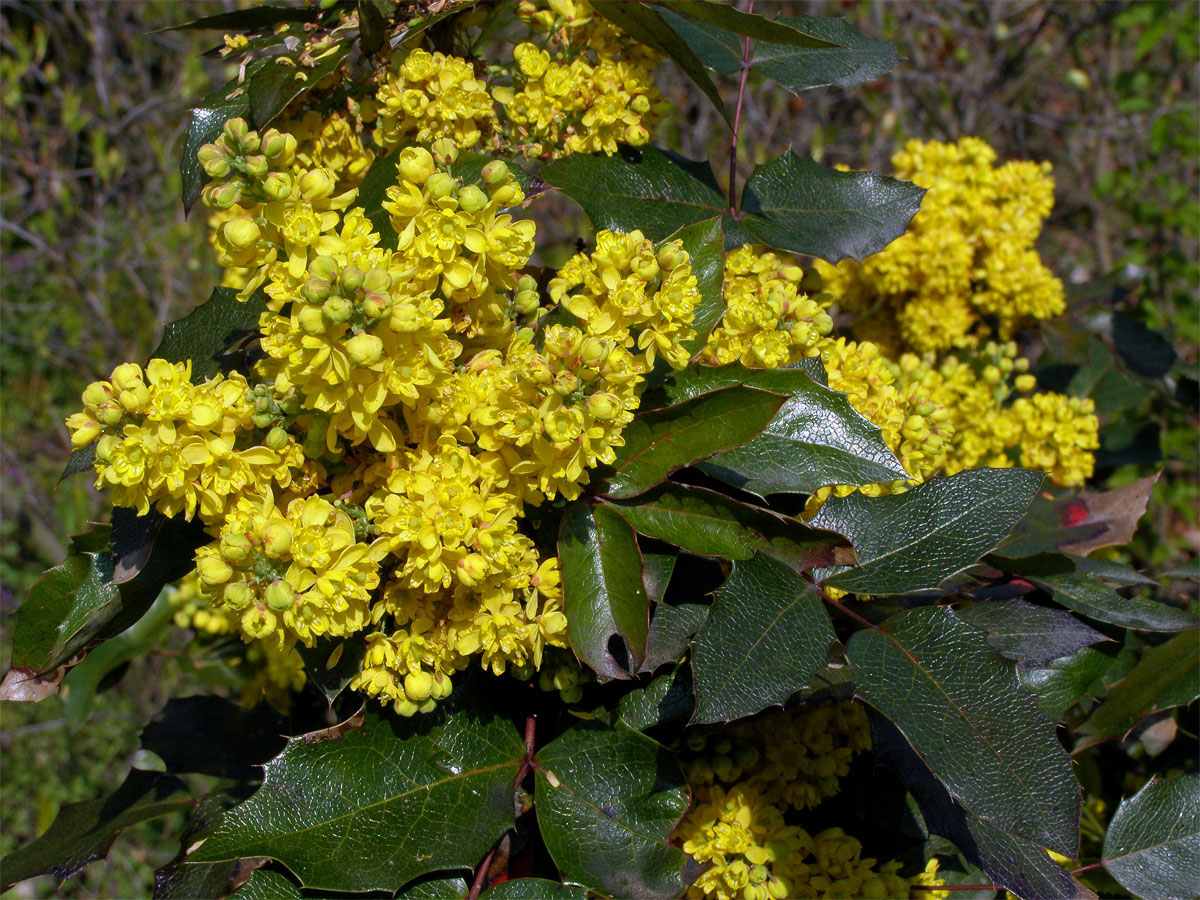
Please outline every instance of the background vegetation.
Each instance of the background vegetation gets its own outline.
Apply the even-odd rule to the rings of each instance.
[[[891,151],[909,137],[951,140],[971,133],[986,138],[1004,158],[1052,161],[1058,186],[1055,211],[1043,237],[1042,255],[1069,285],[1070,313],[1034,350],[1045,387],[1093,395],[1105,422],[1096,483],[1114,487],[1160,469],[1164,471],[1128,561],[1160,570],[1194,561],[1200,545],[1196,443],[1200,257],[1200,143],[1197,139],[1197,8],[1186,3],[996,2],[896,4],[811,2],[774,5],[790,14],[843,15],[866,33],[893,42],[908,61],[889,75],[862,88],[791,95],[768,83],[750,85],[743,171],[793,145],[828,163],[887,171]],[[56,484],[70,446],[62,420],[77,407],[81,387],[125,359],[144,359],[164,325],[204,298],[217,275],[200,222],[183,220],[175,161],[189,103],[226,75],[221,61],[200,59],[212,35],[152,31],[236,4],[157,1],[74,3],[5,2],[0,9],[0,255],[3,259],[2,353],[3,448],[0,454],[0,626],[44,568],[59,562],[67,539],[102,508],[85,478]],[[194,693],[207,675],[201,664],[168,648],[133,660],[82,722],[65,697],[0,709],[6,802],[0,808],[0,856],[48,826],[61,804],[91,798],[125,774],[141,723],[170,697]],[[65,896],[145,896],[158,859],[146,855],[154,833],[131,833],[110,865],[96,865],[61,889]],[[670,142],[692,158],[710,157],[722,173],[728,148],[717,144],[714,114],[673,67],[663,66],[660,83],[677,104]],[[50,878],[20,885],[6,896],[52,896],[57,890]],[[562,233],[577,233],[584,220],[564,204]]]

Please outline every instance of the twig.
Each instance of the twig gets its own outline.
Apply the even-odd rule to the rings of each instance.
[[[825,591],[820,586],[814,585],[814,587],[820,597],[828,604],[832,607],[861,625],[876,630],[883,630],[877,625],[872,623],[834,599]]]
[[[729,168],[729,196],[730,202],[729,213],[736,217],[738,210],[736,190],[737,159],[740,134],[740,124],[749,72],[753,58],[751,48],[751,38],[747,35],[743,40],[743,47],[742,66],[731,138]],[[753,13],[754,0],[750,0],[746,12]]]
[[[476,900],[483,888],[496,850],[495,844],[489,851],[481,864],[472,884],[467,900]]]

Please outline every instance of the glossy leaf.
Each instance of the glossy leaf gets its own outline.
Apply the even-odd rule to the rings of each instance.
[[[252,32],[267,30],[280,23],[305,22],[315,19],[319,14],[319,10],[311,7],[291,7],[265,4],[260,6],[207,16],[195,19],[180,25],[171,26],[162,31],[185,30],[218,30],[226,32]]]
[[[705,393],[677,405],[638,414],[622,432],[623,446],[617,449],[611,472],[598,489],[599,493],[618,499],[629,498],[645,492],[664,481],[675,471],[745,443],[761,433],[783,405],[785,398],[778,394],[750,387],[729,387]]]
[[[681,874],[686,858],[669,840],[671,831],[687,809],[689,800],[686,782],[671,751],[619,721],[614,725],[586,724],[569,729],[537,753],[535,804],[542,837],[563,878],[609,897],[663,899],[678,896],[686,886]]]
[[[303,895],[297,886],[283,874],[267,869],[260,868],[253,871],[244,885],[230,895],[231,900],[301,900]]]
[[[593,0],[591,5],[596,11],[634,39],[648,46],[663,56],[672,58],[711,101],[726,122],[731,124],[731,119],[719,92],[707,73],[703,64],[686,44],[661,18],[657,10],[646,4],[627,3],[622,0]]]
[[[180,169],[183,207],[186,215],[200,195],[208,177],[197,159],[198,150],[205,144],[213,142],[219,137],[226,121],[232,118],[249,116],[249,99],[246,91],[233,79],[208,95],[192,110],[180,160]]]
[[[937,587],[942,581],[970,566],[998,544],[1022,516],[1042,483],[1043,474],[1029,470],[983,468],[962,472],[948,478],[934,478],[902,493],[871,498],[858,492],[844,497],[829,496],[809,525],[845,535],[854,546],[860,565],[828,578],[828,584],[845,591],[872,595],[895,594]]]
[[[182,319],[166,324],[160,343],[151,354],[151,358],[160,358],[172,362],[192,361],[192,382],[199,383],[232,367],[226,351],[232,341],[247,334],[257,333],[259,320],[266,307],[261,295],[256,293],[244,302],[238,300],[234,288],[216,287],[208,299]]]
[[[1096,549],[1127,544],[1132,539],[1158,477],[1154,475],[1134,482],[1121,488],[1101,493],[1085,491],[1055,499],[1039,497],[1011,536],[998,550],[999,556],[1020,557],[1048,550],[1054,550],[1085,557]]]
[[[1122,586],[1137,584],[1158,585],[1154,579],[1139,572],[1131,566],[1109,560],[1095,559],[1054,551],[1043,551],[1028,556],[1014,557],[1003,556],[999,552],[988,555],[984,561],[1004,572],[1025,577],[1071,574],[1091,575]]]
[[[695,723],[722,722],[751,715],[771,705],[781,705],[796,692],[808,687],[813,673],[827,665],[829,648],[836,638],[832,626],[814,587],[789,567],[760,553],[748,560],[734,563],[732,576],[717,591],[707,619],[691,644],[696,697]]]
[[[524,747],[508,719],[458,706],[451,700],[429,714],[403,720],[370,705],[360,726],[292,739],[281,755],[267,764],[264,784],[249,800],[230,811],[212,835],[190,856],[193,861],[208,862],[251,856],[272,858],[282,863],[308,888],[337,891],[394,891],[419,875],[447,868],[473,868],[513,820],[512,788]]]
[[[691,270],[696,279],[701,301],[695,308],[692,325],[696,336],[683,344],[693,355],[705,345],[709,333],[720,320],[725,310],[723,291],[724,269],[724,233],[720,216],[679,229],[672,237],[682,241],[683,249],[688,252]]]
[[[64,805],[45,833],[32,842],[10,853],[0,864],[3,874],[3,891],[18,882],[38,875],[50,874],[62,881],[80,871],[92,861],[105,857],[117,836],[125,828],[172,813],[189,811],[193,805],[185,785],[173,776],[133,769],[116,793],[106,798]]]
[[[916,753],[965,809],[1001,830],[1072,857],[1078,852],[1081,800],[1071,763],[1057,738],[1054,725],[1039,712],[1033,695],[1022,689],[1013,666],[996,655],[984,636],[945,607],[927,607],[905,611],[887,620],[881,629],[861,629],[850,638],[845,651],[854,675],[855,693],[895,724]]]
[[[369,56],[382,49],[391,15],[395,10],[395,6],[385,0],[358,0],[357,7],[360,29],[360,46],[364,54]]]
[[[1070,655],[1083,648],[1108,639],[1068,613],[1037,606],[1020,599],[976,603],[956,611],[959,618],[988,633],[988,642],[1000,655],[1017,662],[1020,669],[1044,666],[1056,659]]]
[[[665,664],[679,662],[684,656],[690,642],[708,615],[709,605],[698,603],[684,603],[672,604],[659,602],[653,608],[647,643],[647,655],[639,669],[639,673],[653,672]]]
[[[707,163],[690,161],[673,153],[648,146],[639,149],[623,148],[613,156],[576,154],[551,162],[540,170],[541,177],[581,205],[596,228],[627,232],[639,229],[652,241],[665,240],[683,227],[724,215],[729,205]]]
[[[482,184],[482,169],[489,163],[496,159],[500,159],[505,163],[513,177],[528,198],[541,194],[546,188],[546,184],[541,179],[530,174],[519,162],[520,157],[515,158],[495,157],[480,154],[470,151],[463,151],[449,168],[450,175],[462,180],[462,184]],[[395,171],[393,167],[393,178],[391,183],[395,183]]]
[[[334,638],[319,639],[312,648],[299,643],[296,648],[304,661],[305,671],[310,679],[324,695],[329,705],[342,694],[356,674],[361,670],[366,647],[364,643],[358,636],[342,640]]]
[[[743,384],[785,395],[788,399],[761,435],[736,449],[719,455],[700,466],[705,472],[733,486],[761,496],[779,492],[813,493],[820,487],[835,484],[870,484],[908,477],[905,471],[883,440],[880,430],[854,410],[845,396],[816,382],[804,368],[757,370],[732,365],[719,367],[691,366],[662,387],[672,402],[679,402],[722,387]]]
[[[730,5],[709,0],[658,0],[658,4],[675,13],[681,13],[714,27],[767,42],[776,42],[787,46],[816,49],[831,49],[836,47],[838,42],[808,25],[822,20],[768,19],[762,16],[743,12]]]
[[[263,704],[253,709],[244,709],[218,696],[195,696],[173,699],[148,723],[141,735],[142,746],[158,755],[171,773],[198,773],[233,779],[248,779],[261,777],[260,766],[279,754],[288,742],[281,734],[282,720],[269,705]]]
[[[515,878],[492,886],[480,894],[479,900],[587,900],[587,891],[578,885],[569,885],[540,878]]]
[[[380,246],[395,247],[399,237],[392,225],[390,215],[382,206],[383,201],[387,199],[387,189],[398,183],[397,161],[398,153],[386,154],[377,155],[359,185],[356,204],[362,207],[375,232],[380,235]]]
[[[1164,644],[1146,650],[1134,668],[1110,690],[1109,695],[1077,732],[1083,745],[1124,736],[1146,717],[1156,712],[1188,704],[1200,697],[1200,681],[1196,676],[1200,668],[1200,629],[1194,628],[1174,637]]]
[[[819,257],[833,263],[848,258],[860,261],[881,250],[903,233],[920,206],[925,190],[910,183],[869,172],[844,172],[830,169],[790,152],[755,169],[746,183],[742,206],[748,212],[744,225],[755,238],[773,248]]]
[[[636,688],[622,697],[618,705],[618,712],[622,720],[631,727],[640,731],[666,723],[684,723],[691,717],[695,704],[690,666],[680,665],[655,677],[643,687]]]
[[[1039,709],[1053,721],[1059,721],[1067,711],[1085,696],[1090,686],[1105,675],[1114,664],[1114,657],[1089,646],[1072,654],[1052,661],[1043,667],[1020,669],[1018,674],[1023,685],[1038,696]]]
[[[426,876],[409,883],[396,896],[396,900],[461,900],[469,894],[470,888],[465,879],[457,875],[435,875]]]
[[[266,128],[290,103],[336,70],[352,49],[353,41],[343,40],[324,55],[316,59],[314,66],[308,67],[301,64],[294,66],[277,64],[278,57],[255,61],[249,66],[245,83],[249,102],[250,126],[257,129]],[[300,72],[306,77],[302,80],[296,77]]]
[[[1043,847],[1025,837],[1012,833],[965,807],[930,770],[892,723],[882,716],[870,710],[872,740],[876,764],[895,770],[916,799],[929,832],[949,838],[968,862],[981,868],[991,880],[1021,897],[1043,900],[1095,900],[1096,895],[1080,883],[1048,855]]]
[[[1053,596],[1055,601],[1091,619],[1115,625],[1146,631],[1164,632],[1181,631],[1198,625],[1196,618],[1181,610],[1155,601],[1124,597],[1098,579],[1086,575],[1066,574],[1031,580]]]
[[[1141,900],[1168,900],[1181,897],[1194,897],[1200,893],[1200,776],[1186,773],[1167,780],[1155,780],[1147,784],[1133,797],[1122,802],[1111,822],[1105,837],[1103,852],[1105,867],[1124,887]]]
[[[571,645],[578,657],[600,675],[609,678],[628,678],[645,659],[649,621],[649,602],[642,577],[642,561],[633,530],[616,511],[605,505],[590,506],[581,501],[569,508],[560,523],[558,546],[561,563],[565,608]],[[616,636],[623,640],[628,656],[629,671],[613,656],[610,643]]]

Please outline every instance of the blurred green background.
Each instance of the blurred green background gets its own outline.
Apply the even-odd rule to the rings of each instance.
[[[908,137],[951,140],[967,134],[987,138],[1003,159],[1029,158],[1053,162],[1057,204],[1039,249],[1069,288],[1069,314],[1029,347],[1048,387],[1092,392],[1105,424],[1096,481],[1113,487],[1162,468],[1152,507],[1127,558],[1154,572],[1195,559],[1200,540],[1197,512],[1197,345],[1200,338],[1200,145],[1197,106],[1198,5],[1180,2],[823,2],[758,4],[756,12],[844,16],[867,35],[894,42],[905,61],[892,74],[861,88],[816,90],[795,97],[767,82],[750,84],[740,174],[790,147],[825,162],[886,171],[891,152]],[[3,442],[0,458],[0,662],[7,666],[7,624],[32,583],[63,556],[66,538],[103,515],[103,505],[85,477],[57,483],[70,448],[63,419],[78,408],[82,388],[124,360],[144,361],[165,325],[208,296],[217,275],[199,214],[186,222],[180,205],[177,156],[190,102],[230,75],[229,64],[199,56],[221,39],[208,32],[154,30],[245,4],[229,2],[59,2],[8,0],[0,5],[0,186],[0,366]],[[85,716],[68,710],[57,696],[35,706],[5,703],[0,709],[4,802],[0,806],[0,856],[45,830],[62,804],[96,797],[116,784],[129,766],[141,725],[170,697],[200,691],[204,673],[174,643],[132,662]],[[150,849],[169,819],[125,834],[108,864],[98,862],[60,889],[48,878],[23,883],[3,896],[149,897],[154,868],[168,860]],[[726,173],[729,140],[718,118],[668,63],[659,80],[678,110],[659,140]],[[578,212],[556,203],[548,211],[570,233],[581,226]],[[1143,337],[1135,349],[1111,352],[1117,332]],[[1148,376],[1147,359],[1170,364],[1165,373]]]

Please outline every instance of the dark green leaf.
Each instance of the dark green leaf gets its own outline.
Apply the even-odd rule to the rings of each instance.
[[[1114,664],[1114,657],[1089,647],[1051,662],[1043,668],[1020,669],[1018,673],[1023,686],[1037,694],[1041,711],[1053,721],[1059,721],[1067,711],[1084,697],[1090,686],[1103,676]]]
[[[860,594],[896,594],[937,587],[944,580],[970,566],[999,543],[1025,512],[1043,479],[1043,474],[1029,470],[981,468],[927,481],[902,493],[870,498],[862,493],[829,497],[809,525],[845,535],[854,546],[860,565],[828,578],[829,585]]]
[[[301,900],[303,895],[297,886],[283,874],[267,869],[260,868],[253,871],[246,883],[231,895],[231,900]]]
[[[1043,847],[1028,839],[1005,830],[961,805],[925,764],[891,722],[871,710],[872,740],[876,762],[897,772],[917,801],[928,829],[949,839],[961,852],[966,861],[981,868],[989,878],[1021,897],[1043,900],[1095,900],[1095,894],[1077,881],[1063,868],[1050,858]]]
[[[450,166],[449,171],[451,175],[462,180],[463,184],[480,184],[482,180],[482,169],[496,158],[469,151],[460,152],[456,162]],[[541,179],[530,174],[518,162],[516,158],[501,158],[528,198],[541,194],[546,189],[546,185]],[[395,183],[394,176],[391,183]],[[393,177],[395,172],[393,167]]]
[[[1021,669],[1044,666],[1057,659],[1071,655],[1082,648],[1109,639],[1065,612],[1037,606],[1020,599],[976,603],[968,607],[956,610],[959,618],[988,633],[988,639],[993,648],[1004,657],[1016,661]]]
[[[59,482],[73,475],[86,471],[92,471],[95,459],[95,448],[93,444],[83,448],[74,450],[69,457],[68,462],[59,478]]]
[[[742,12],[732,5],[704,0],[669,0],[669,4],[659,0],[659,4],[674,12],[684,14],[712,26],[767,42],[774,42],[793,47],[831,49],[837,47],[837,39],[821,33],[830,29],[813,28],[809,25],[814,22],[820,24],[822,20],[800,18],[771,20],[758,15]]]
[[[617,449],[611,472],[597,491],[609,497],[623,499],[642,494],[667,479],[672,472],[744,444],[762,432],[783,405],[785,398],[779,394],[748,387],[735,386],[712,391],[667,408],[640,413],[622,432],[623,446]]]
[[[667,7],[659,11],[661,17],[689,46],[705,66],[721,74],[729,74],[740,71],[743,64],[744,38],[735,32],[692,19],[679,14]]]
[[[907,473],[884,442],[879,428],[865,419],[852,407],[845,396],[814,381],[807,372],[799,368],[757,370],[732,365],[719,367],[693,366],[681,372],[663,388],[674,403],[723,387],[742,384],[785,395],[788,399],[760,436],[736,449],[717,456],[701,465],[701,469],[733,486],[761,496],[778,492],[812,493],[822,486],[837,484],[870,484],[906,478]]]
[[[648,5],[624,2],[620,0],[593,0],[592,5],[597,12],[633,38],[648,46],[660,54],[672,58],[711,101],[726,122],[732,124],[729,114],[716,87],[707,73],[702,62],[698,59],[685,42],[662,21],[657,10]]]
[[[304,661],[305,671],[331,704],[346,688],[355,675],[360,671],[365,649],[364,643],[355,636],[344,640],[331,638],[318,640],[312,648],[299,643],[296,648]]]
[[[580,501],[568,509],[560,524],[558,546],[562,569],[565,613],[572,647],[579,658],[599,674],[608,678],[627,678],[645,660],[649,622],[649,603],[642,577],[642,561],[633,530],[615,510],[603,505],[592,507]],[[623,639],[628,657],[629,671],[613,656],[610,643],[616,635]]]
[[[680,661],[683,657],[690,642],[707,616],[709,607],[705,604],[691,603],[658,603],[653,608],[647,643],[647,656],[639,669],[640,673],[653,672],[663,665]]]
[[[281,755],[267,765],[265,783],[248,801],[230,811],[215,832],[190,856],[193,861],[208,862],[251,856],[269,857],[286,865],[308,889],[344,891],[395,890],[421,874],[445,869],[474,867],[513,820],[513,784],[524,747],[509,721],[492,713],[456,707],[452,699],[431,713],[403,720],[370,705],[360,726],[319,733],[291,740]]]
[[[674,554],[667,554],[645,553],[643,557],[643,580],[650,602],[657,603],[662,601],[670,582],[678,556]]]
[[[94,639],[118,633],[146,612],[161,589],[162,583],[138,580],[119,586],[112,583],[114,569],[109,544],[110,526],[101,526],[88,533],[72,538],[72,552],[63,563],[51,569],[34,585],[27,600],[18,610],[13,635],[12,669],[29,675],[43,674],[66,662]]]
[[[1136,374],[1149,379],[1161,379],[1168,373],[1177,358],[1171,342],[1162,334],[1149,328],[1141,322],[1114,310],[1112,317],[1112,336],[1115,349],[1127,366]]]
[[[675,897],[686,887],[681,875],[686,856],[669,842],[670,833],[689,805],[687,784],[670,750],[619,722],[613,727],[582,723],[564,733],[538,752],[535,802],[540,830],[551,856],[566,879],[607,896],[645,900]]]
[[[1078,573],[1095,576],[1120,585],[1144,584],[1157,585],[1155,580],[1139,572],[1131,566],[1107,560],[1090,558],[1054,551],[1045,551],[1028,556],[1009,557],[994,553],[987,556],[984,561],[1006,573],[1027,577]]]
[[[1198,625],[1196,618],[1183,611],[1156,601],[1124,597],[1098,579],[1087,575],[1066,574],[1032,579],[1034,583],[1052,595],[1056,602],[1094,620],[1139,630],[1162,632],[1181,631]]]
[[[1200,775],[1184,774],[1171,779],[1147,783],[1133,798],[1123,801],[1113,818],[1105,837],[1103,853],[1106,869],[1133,895],[1144,900],[1164,900],[1200,895]]]
[[[691,716],[695,705],[690,667],[679,665],[655,678],[643,687],[636,688],[621,698],[617,709],[621,719],[632,728],[642,731],[661,724],[686,722]]]
[[[509,880],[493,886],[482,893],[479,900],[586,900],[587,892],[584,888],[574,885],[568,885],[540,878],[518,878]]]
[[[1090,744],[1107,739],[1124,736],[1146,717],[1156,712],[1191,703],[1200,695],[1200,680],[1195,676],[1200,669],[1200,629],[1193,629],[1176,636],[1166,643],[1146,650],[1137,664],[1110,692],[1107,698],[1077,732],[1082,744]]]
[[[895,47],[888,43],[867,38],[842,18],[784,17],[777,21],[801,28],[843,46],[827,48],[802,48],[774,43],[759,43],[755,48],[755,70],[795,93],[816,87],[831,85],[850,87],[871,81],[894,68],[899,62]]]
[[[269,5],[255,7],[207,16],[160,30],[164,31],[185,30],[218,30],[226,32],[237,32],[252,33],[270,29],[279,23],[308,22],[318,17],[320,11],[314,7],[292,7]]]
[[[845,652],[851,664],[856,694],[894,723],[910,745],[966,811],[1006,833],[1019,836],[1073,858],[1078,851],[1081,798],[1071,763],[1057,738],[1054,725],[1037,710],[1034,696],[1022,688],[1013,666],[996,655],[983,635],[943,606],[908,610],[888,619],[881,629],[863,629],[852,635]]]
[[[141,735],[142,746],[158,755],[171,773],[198,773],[233,779],[250,779],[260,777],[259,767],[279,754],[288,742],[281,734],[282,722],[277,713],[266,704],[246,710],[218,696],[194,696],[173,699],[148,723]]]
[[[813,586],[789,567],[760,553],[749,560],[736,562],[729,580],[718,590],[708,616],[692,644],[692,662],[696,691],[695,723],[722,722],[751,715],[771,705],[781,705],[793,694],[809,686],[813,673],[827,665],[829,646],[836,640],[831,623]]]
[[[364,55],[370,56],[382,48],[390,18],[396,9],[395,5],[387,0],[358,0],[357,4],[360,29],[360,45]]]
[[[638,150],[623,148],[614,156],[576,154],[552,162],[540,170],[541,177],[581,205],[596,228],[627,232],[639,229],[652,241],[663,241],[684,227],[723,215],[729,206],[707,163],[690,161],[670,152],[647,146]]]
[[[80,871],[91,862],[106,856],[117,835],[127,827],[172,813],[189,811],[193,805],[185,785],[173,776],[133,769],[117,792],[107,798],[64,805],[47,831],[34,841],[10,853],[0,866],[3,871],[3,891],[20,881],[42,874],[50,874],[62,881]]]
[[[461,900],[468,895],[470,888],[462,876],[433,874],[435,875],[425,876],[405,886],[396,896],[396,900]]]
[[[844,172],[830,169],[791,152],[754,170],[746,184],[742,205],[748,214],[743,224],[754,237],[773,248],[819,257],[833,263],[849,257],[859,261],[879,251],[902,234],[919,208],[925,190],[910,183],[869,172]]]
[[[1163,573],[1161,577],[1165,579],[1183,579],[1195,581],[1200,581],[1200,559],[1194,559],[1189,562],[1171,569]]]
[[[200,519],[188,521],[181,515],[168,519],[153,508],[144,516],[138,516],[136,510],[126,507],[115,507],[111,516],[112,532],[110,542],[114,565],[113,583],[122,584],[135,579],[167,583],[176,581],[185,576],[194,568],[194,554],[196,549],[212,541]]]
[[[192,381],[197,384],[230,367],[224,358],[231,341],[246,334],[257,332],[259,319],[266,307],[260,294],[252,295],[245,303],[236,299],[236,291],[231,288],[216,287],[208,299],[183,318],[165,326],[161,341],[151,356],[173,362],[192,361]]]
[[[231,879],[235,876],[239,863],[234,861],[213,864],[171,864],[155,870],[154,900],[219,900],[228,896]]]
[[[399,155],[394,153],[387,155],[379,154],[368,170],[359,186],[356,202],[364,211],[373,228],[381,237],[380,246],[395,247],[398,237],[391,223],[390,215],[382,206],[388,188],[398,183],[397,161]]]
[[[215,141],[220,135],[225,122],[231,118],[246,117],[249,111],[249,100],[246,92],[236,80],[232,80],[203,99],[197,107],[191,110],[191,116],[183,147],[180,165],[183,207],[186,215],[200,195],[207,177],[197,158],[197,154],[201,146]]]
[[[249,105],[249,124],[256,129],[266,128],[276,116],[298,97],[337,69],[352,49],[353,41],[344,40],[316,61],[316,65],[310,68],[301,65],[283,65],[276,61],[282,57],[269,57],[256,60],[248,66],[245,82]],[[302,80],[296,77],[301,74],[306,77]]]
[[[696,278],[701,300],[694,310],[693,325],[696,337],[684,344],[693,355],[705,345],[709,333],[720,320],[725,310],[723,292],[724,270],[724,234],[720,216],[679,229],[672,237],[682,241],[684,250],[689,254],[692,273]]]
[[[1039,497],[1008,540],[999,549],[997,554],[1007,557],[1023,557],[1049,550],[1084,556],[1099,548],[1127,544],[1132,538],[1158,476],[1141,479],[1121,488],[1101,493],[1084,492],[1055,499]]]

